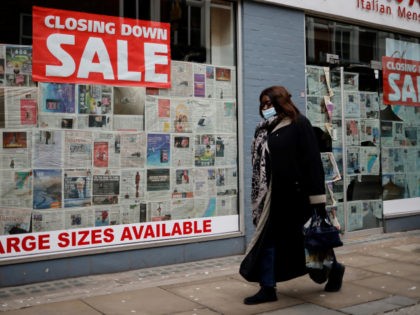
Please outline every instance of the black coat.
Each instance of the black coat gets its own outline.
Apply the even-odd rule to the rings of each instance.
[[[267,170],[271,172],[271,200],[268,217],[259,235],[255,235],[256,239],[255,244],[248,252],[243,261],[240,268],[241,275],[249,281],[260,282],[259,270],[260,248],[269,243],[274,243],[276,250],[276,282],[289,280],[306,274],[302,227],[311,215],[310,196],[325,196],[325,190],[324,173],[317,141],[312,126],[307,118],[301,115],[298,120],[271,133],[268,138],[269,158]]]

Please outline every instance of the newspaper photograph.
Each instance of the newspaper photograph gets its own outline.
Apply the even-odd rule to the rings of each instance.
[[[158,168],[156,169],[147,169],[146,174],[146,186],[147,184],[146,193],[147,191],[146,200],[163,200],[167,199],[168,201],[171,197],[170,184],[170,168]]]
[[[18,87],[31,86],[35,86],[35,84],[32,80],[32,46],[10,45],[5,45],[5,74],[6,86]]]
[[[92,202],[91,200],[92,192],[92,178],[90,170],[82,169],[65,169],[64,172],[64,207],[86,207],[91,206]]]
[[[33,209],[39,209],[62,208],[62,169],[33,169]]]
[[[117,135],[115,139],[116,147],[115,152],[119,151],[120,159],[120,164],[122,168],[144,168],[146,161],[146,134],[142,132],[140,133],[121,133]]]
[[[216,150],[216,140],[214,135],[206,134],[201,135],[195,135],[195,149],[194,154],[195,166],[215,166]]]
[[[56,211],[58,210],[34,210],[32,213],[32,232],[41,232],[61,230],[65,229],[64,220],[64,211],[62,210]]]
[[[75,113],[75,84],[67,84],[49,83],[39,82],[38,87],[40,95],[39,96],[39,108],[41,113]]]
[[[64,145],[64,166],[67,168],[88,168],[92,167],[92,132],[87,131],[71,130],[66,130],[64,134],[65,138]]]
[[[217,109],[214,102],[209,100],[203,99],[195,99],[190,101],[190,105],[194,109],[192,113],[192,126],[193,132],[198,133],[214,133],[216,129],[217,124],[216,119],[217,119],[216,114]]]
[[[2,205],[7,207],[26,208],[32,208],[32,170],[1,170],[0,174],[2,181],[0,188],[0,196],[2,201]]]
[[[60,130],[51,130],[37,129],[34,131],[33,140],[34,147],[33,152],[33,167],[38,168],[62,168],[63,166],[62,147],[63,149],[63,132]]]
[[[4,89],[5,95],[4,103],[5,108],[5,112],[6,128],[31,128],[37,126],[37,88],[7,88]]]
[[[193,68],[194,74],[194,96],[196,97],[215,98],[214,92],[215,82],[215,70],[214,66],[207,65],[203,64],[194,64]]]
[[[145,109],[146,91],[144,87],[113,87],[114,105],[113,115],[114,121],[114,130],[130,130],[139,131],[144,130],[144,119]]]
[[[125,205],[128,204],[136,204],[140,203],[140,200],[146,200],[146,173],[144,169],[121,169],[121,186],[120,203]]]
[[[113,125],[112,117],[109,115],[98,115],[92,114],[94,115],[79,115],[77,121],[77,129],[103,130],[111,130]]]
[[[189,167],[193,166],[193,159],[194,153],[193,144],[191,141],[191,135],[185,134],[172,134],[171,137],[172,137],[171,141],[172,147],[172,157],[171,159],[173,167]]]
[[[31,140],[32,134],[30,131],[11,131],[10,129],[7,131],[3,131],[0,140],[2,142],[0,148],[0,155],[1,169],[27,169],[31,167],[31,160],[32,156],[31,152],[32,148]]]
[[[0,210],[0,235],[7,235],[27,233],[30,232],[31,213],[31,209],[22,209],[16,208],[12,209],[10,208],[2,207]]]

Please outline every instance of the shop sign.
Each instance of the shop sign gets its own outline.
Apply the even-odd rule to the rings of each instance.
[[[399,105],[420,106],[420,61],[411,60],[384,56],[382,59],[383,71],[383,102],[387,105]]]
[[[61,10],[33,6],[33,81],[64,83],[90,83],[112,85],[145,86],[160,88],[170,88],[170,27],[168,23],[163,23]]]
[[[57,231],[40,232],[28,234],[22,234],[6,235],[0,236],[0,257],[3,259],[55,253],[61,253],[100,248],[105,246],[139,244],[167,240],[171,240],[216,235],[238,230],[238,215],[232,215],[217,217],[190,219],[182,220],[160,221],[123,225],[107,226],[92,228],[85,228]]]

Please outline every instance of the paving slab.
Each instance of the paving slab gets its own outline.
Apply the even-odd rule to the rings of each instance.
[[[97,310],[102,314],[111,314],[115,315],[124,314],[152,314],[156,315],[171,314],[189,311],[202,308],[201,305],[190,300],[173,294],[159,287],[143,289],[87,298],[83,299],[84,302],[93,308]]]
[[[398,296],[395,296],[387,298],[365,303],[360,304],[345,308],[339,310],[349,314],[360,315],[372,315],[390,311],[401,308],[401,307],[416,304],[416,300],[404,297]]]
[[[67,301],[45,304],[38,305],[26,308],[8,311],[1,314],[14,315],[58,315],[56,314],[65,315],[72,315],[76,314],[91,315],[102,315],[103,313],[99,312],[93,308],[83,302],[79,300],[74,300],[70,301]]]
[[[218,278],[213,281],[200,281],[190,284],[185,284],[169,286],[165,286],[165,289],[177,295],[196,302],[222,314],[237,315],[257,314],[258,312],[271,311],[302,303],[300,300],[290,297],[278,293],[278,301],[256,305],[247,305],[243,304],[243,299],[248,296],[255,294],[259,287],[230,278]]]
[[[311,315],[343,315],[343,313],[341,312],[322,307],[317,305],[304,303],[306,304],[302,304],[289,307],[286,308],[273,311],[270,312],[258,313],[258,315],[306,315],[310,314]]]
[[[400,277],[406,277],[417,276],[420,271],[420,267],[419,265],[389,260],[388,261],[368,266],[363,266],[363,269],[371,271],[378,273]]]
[[[374,290],[378,290],[389,293],[393,295],[397,295],[420,299],[420,282],[418,281],[405,279],[397,277],[389,276],[385,275],[376,277],[359,280],[357,282],[358,285],[373,289]]]

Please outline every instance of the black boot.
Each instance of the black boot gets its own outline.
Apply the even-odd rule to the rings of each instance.
[[[244,304],[251,305],[275,301],[277,300],[276,289],[273,287],[266,287],[264,286],[260,288],[260,289],[255,295],[248,297],[244,299]]]
[[[328,281],[324,289],[327,292],[336,292],[340,290],[342,286],[342,282],[344,273],[345,271],[345,267],[344,265],[337,262],[335,263],[334,263],[331,270],[329,274]]]

